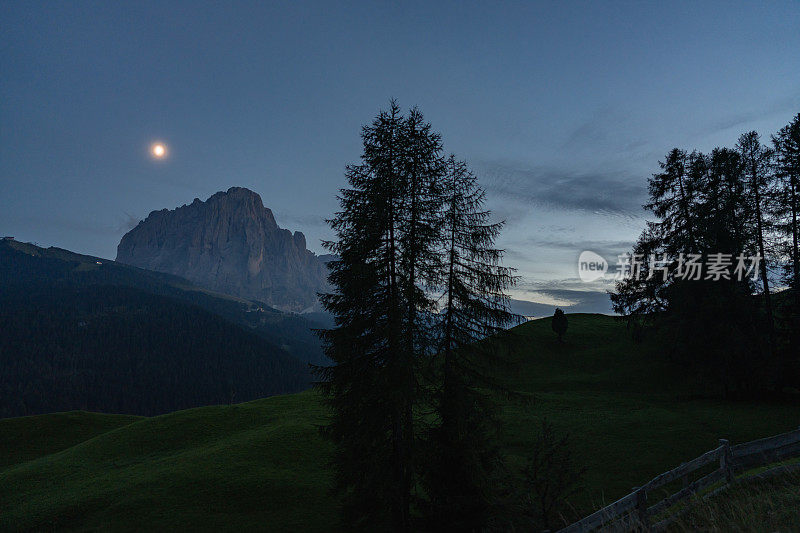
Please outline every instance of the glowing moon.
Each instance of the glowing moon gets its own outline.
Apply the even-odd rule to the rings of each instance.
[[[157,159],[161,159],[165,158],[167,154],[167,150],[166,146],[162,143],[154,143],[151,147],[151,153],[153,157]]]

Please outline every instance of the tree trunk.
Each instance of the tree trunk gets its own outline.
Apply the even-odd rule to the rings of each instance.
[[[798,216],[797,193],[797,176],[793,175],[790,180],[791,186],[791,199],[790,199],[792,218],[792,229],[793,247],[792,251],[793,259],[793,286],[796,301],[800,304],[800,254],[798,251]]]
[[[763,287],[765,306],[767,317],[768,337],[770,356],[775,354],[774,321],[771,298],[769,287],[766,260],[763,232],[763,225],[761,205],[761,198],[759,190],[758,175],[758,165],[754,162],[752,166],[753,185],[756,214],[758,246],[761,259],[760,267]]]

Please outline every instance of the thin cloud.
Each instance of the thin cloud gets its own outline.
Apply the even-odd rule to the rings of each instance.
[[[567,312],[574,313],[580,312],[589,313],[613,314],[609,297],[605,291],[582,291],[563,289],[552,289],[550,290],[532,291],[524,295],[519,296],[511,300],[511,308],[514,312],[527,316],[551,316],[557,306]]]
[[[780,114],[787,114],[795,111],[800,103],[800,98],[795,94],[774,101],[758,109],[753,109],[749,111],[735,113],[714,122],[702,133],[707,134],[712,134],[729,130],[735,127],[739,128],[743,134],[747,130],[752,130],[752,124],[760,120]],[[788,116],[787,121],[791,120],[791,116]]]
[[[612,260],[621,254],[631,251],[636,241],[628,240],[581,240],[577,241],[563,240],[550,240],[534,238],[522,243],[525,246],[533,246],[554,249],[574,251],[577,256],[581,251],[589,250],[597,253],[608,260]]]
[[[644,180],[630,175],[625,172],[589,172],[550,168],[525,168],[508,164],[490,163],[477,164],[482,183],[491,196],[501,198],[508,202],[543,207],[548,209],[576,211],[595,214],[633,218],[643,213],[641,205],[645,202],[647,192]]]
[[[280,226],[289,229],[303,231],[304,228],[313,228],[328,227],[324,216],[311,214],[293,214],[285,212],[275,213],[276,219]]]
[[[590,293],[594,292],[603,293],[613,287],[614,283],[612,280],[602,279],[589,283],[582,281],[579,277],[550,280],[522,280],[517,286],[518,291],[531,293],[560,294],[563,296],[567,294]]]

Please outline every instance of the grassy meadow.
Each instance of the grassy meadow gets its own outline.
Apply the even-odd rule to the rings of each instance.
[[[309,391],[239,404],[196,408],[150,418],[77,412],[0,420],[0,530],[107,530],[128,531],[146,529],[317,531],[337,529],[337,499],[331,492],[330,445],[319,436],[319,426],[326,422],[327,411],[317,393]],[[502,401],[502,441],[512,472],[519,471],[545,417],[561,432],[570,434],[577,462],[587,468],[584,485],[571,503],[576,517],[612,501],[660,473],[717,446],[719,437],[736,443],[795,429],[800,425],[800,408],[787,402],[725,402],[695,397],[696,388],[683,382],[678,371],[655,356],[652,345],[632,343],[623,323],[604,315],[570,314],[565,344],[558,343],[547,319],[528,322],[509,331],[509,365],[502,370],[503,381],[521,397]]]

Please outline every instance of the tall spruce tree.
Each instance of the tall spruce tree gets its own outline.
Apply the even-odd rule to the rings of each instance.
[[[510,323],[514,317],[509,311],[505,290],[515,281],[512,270],[501,266],[502,251],[493,246],[503,224],[489,222],[490,213],[484,209],[485,195],[464,163],[451,156],[448,160],[443,192],[443,216],[441,236],[441,302],[438,320],[439,340],[433,365],[433,404],[436,420],[425,441],[425,469],[423,481],[429,500],[427,522],[434,530],[476,531],[484,529],[492,516],[494,478],[500,461],[493,440],[494,407],[486,390],[497,386],[492,379],[489,369],[498,356],[493,350],[497,344],[482,341]]]
[[[776,182],[773,201],[772,219],[778,238],[777,257],[784,266],[784,280],[791,289],[791,293],[788,298],[784,298],[781,305],[779,350],[781,358],[781,384],[796,388],[800,377],[800,208],[800,114],[797,114],[791,122],[772,137],[775,152]]]
[[[321,379],[318,385],[325,393],[334,414],[325,432],[335,443],[336,485],[343,502],[343,518],[347,527],[357,530],[392,529],[407,521],[406,499],[400,492],[406,484],[403,445],[403,413],[409,394],[397,369],[405,360],[402,349],[401,296],[399,285],[398,216],[404,200],[405,188],[400,178],[402,115],[393,101],[389,111],[383,111],[362,132],[363,149],[362,164],[348,166],[346,172],[349,188],[340,191],[339,200],[341,209],[329,223],[336,234],[336,240],[324,244],[338,259],[329,263],[329,279],[335,290],[321,297],[322,304],[335,318],[336,327],[321,332],[326,353],[334,365],[317,369]]]
[[[654,174],[648,181],[650,200],[644,207],[655,215],[656,221],[648,221],[630,255],[642,261],[639,267],[640,275],[624,278],[615,284],[615,289],[610,295],[613,309],[626,318],[629,327],[638,336],[644,326],[652,322],[658,314],[668,310],[667,288],[671,281],[658,275],[650,275],[648,259],[652,254],[668,261],[672,270],[676,268],[681,253],[699,253],[702,245],[699,233],[701,222],[697,214],[700,203],[699,195],[700,185],[707,174],[707,157],[697,152],[689,153],[674,147],[659,164],[661,172]]]
[[[332,293],[321,296],[323,305],[335,318],[336,328],[320,332],[333,366],[318,369],[319,383],[333,410],[332,422],[325,430],[336,445],[337,487],[343,498],[345,523],[349,529],[408,531],[411,527],[411,493],[416,484],[414,406],[420,394],[419,375],[423,358],[430,356],[432,343],[429,316],[435,304],[424,287],[437,275],[440,214],[441,141],[416,109],[404,117],[395,101],[362,131],[363,149],[362,164],[349,166],[346,175],[350,187],[341,191],[339,198],[341,209],[330,222],[337,239],[324,245],[340,259],[330,262]]]
[[[709,279],[709,270],[705,268],[701,280],[675,280],[666,292],[668,304],[664,330],[668,338],[675,339],[673,355],[703,377],[704,386],[717,385],[723,396],[751,394],[753,390],[768,386],[764,375],[763,344],[758,336],[758,314],[753,296],[754,287],[750,278],[737,279],[731,268],[729,278]],[[756,249],[752,220],[751,203],[748,198],[740,153],[729,148],[716,148],[705,157],[704,169],[695,183],[698,200],[695,213],[698,219],[699,250],[706,264],[719,254],[725,254],[733,264],[739,255],[752,256]]]
[[[401,328],[403,343],[401,350],[402,358],[394,371],[404,394],[401,417],[402,457],[398,457],[398,463],[404,464],[403,486],[399,497],[403,498],[402,529],[406,529],[410,523],[411,492],[417,481],[414,420],[414,407],[424,391],[420,390],[420,377],[425,361],[434,348],[430,317],[435,309],[435,301],[429,290],[439,275],[438,243],[441,226],[441,190],[444,167],[441,156],[442,146],[440,135],[434,132],[417,108],[412,108],[402,123],[401,137],[402,147],[400,166],[400,180],[403,184],[404,201],[398,214],[399,258],[398,281],[402,298]]]
[[[755,220],[755,236],[757,249],[761,258],[760,267],[760,272],[766,317],[766,331],[770,353],[774,353],[775,349],[774,317],[767,265],[768,261],[765,242],[767,230],[765,219],[766,201],[772,186],[773,177],[772,168],[773,151],[761,144],[758,132],[752,131],[740,136],[737,146],[740,156],[746,186],[749,193],[751,205],[750,209]]]
[[[775,212],[778,227],[784,238],[788,239],[787,254],[789,259],[786,279],[794,290],[796,301],[800,302],[800,147],[800,113],[798,113],[791,122],[772,137],[776,156],[776,167],[779,184],[776,196]]]
[[[674,256],[680,251],[691,252],[697,248],[696,226],[698,225],[693,212],[697,205],[695,194],[698,176],[701,172],[702,155],[695,152],[687,156],[685,151],[675,148],[668,153],[663,162],[659,162],[662,172],[654,174],[649,181],[650,200],[644,207],[652,211],[659,220],[652,227],[664,241],[664,252]]]

